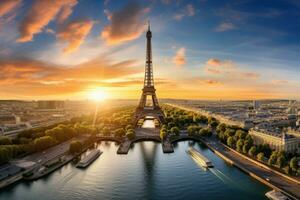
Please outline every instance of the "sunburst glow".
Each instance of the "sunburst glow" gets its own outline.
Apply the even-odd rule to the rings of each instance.
[[[96,88],[98,89],[91,90],[88,94],[89,99],[97,101],[105,101],[103,100],[107,99],[108,95],[104,89],[102,88]]]

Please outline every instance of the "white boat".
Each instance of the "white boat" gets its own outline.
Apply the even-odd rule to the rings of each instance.
[[[272,200],[289,200],[291,199],[287,197],[287,196],[280,192],[275,190],[273,190],[268,192],[264,195],[267,197]]]
[[[207,158],[204,156],[199,152],[195,149],[191,147],[190,147],[187,152],[188,153],[202,166],[206,168],[212,168],[213,166],[212,162]]]
[[[96,149],[94,150],[92,150],[88,155],[81,159],[77,165],[75,166],[78,168],[84,168],[91,164],[91,163],[99,157],[102,153],[100,150]]]

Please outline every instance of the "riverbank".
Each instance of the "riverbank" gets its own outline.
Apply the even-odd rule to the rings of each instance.
[[[39,152],[26,156],[22,158],[11,161],[10,167],[14,167],[16,166],[20,167],[24,169],[22,171],[12,175],[0,181],[0,189],[4,188],[17,182],[22,180],[23,178],[23,174],[28,173],[31,171],[35,171],[35,169],[40,167],[44,165],[53,160],[63,156],[69,151],[69,146],[70,142],[74,140],[78,140],[82,142],[86,140],[88,138],[86,137],[77,137],[79,138],[74,138],[62,143],[45,150],[43,152]],[[67,163],[63,162],[58,167],[57,165],[55,169],[50,168],[52,169],[45,171],[45,175],[49,174],[50,173]],[[23,166],[28,164],[26,163],[30,163],[30,165],[25,167]],[[68,161],[69,163],[72,159]]]
[[[263,164],[258,165],[256,162],[249,158],[245,158],[245,156],[229,148],[223,144],[217,139],[214,136],[203,141],[203,143],[207,145],[210,149],[227,162],[237,167],[259,181],[272,188],[279,190],[294,199],[300,199],[300,185],[297,180],[293,180],[293,179],[270,168],[262,167]],[[195,112],[197,111],[190,109],[185,109],[184,107],[173,105],[170,106],[176,107],[190,111]]]

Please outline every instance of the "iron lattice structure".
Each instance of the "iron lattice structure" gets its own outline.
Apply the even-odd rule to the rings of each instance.
[[[148,30],[146,34],[147,41],[146,54],[145,74],[144,81],[144,85],[142,91],[142,93],[138,107],[136,108],[135,119],[135,123],[137,123],[139,119],[141,119],[149,116],[158,119],[161,124],[164,120],[164,114],[159,105],[158,102],[156,94],[156,90],[154,86],[153,72],[152,57],[152,51],[151,42],[152,34],[150,30],[150,25],[148,25]],[[151,102],[152,105],[147,105],[147,97],[150,97],[152,101]]]

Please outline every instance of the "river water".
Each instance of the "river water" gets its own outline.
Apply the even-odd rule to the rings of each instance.
[[[184,141],[175,144],[175,153],[169,154],[163,154],[161,144],[152,142],[143,142],[134,144],[134,145],[127,155],[117,155],[116,153],[118,146],[112,142],[102,142],[96,147],[104,151],[102,155],[86,169],[79,169],[74,167],[75,163],[70,163],[44,178],[33,182],[20,182],[15,185],[0,191],[0,200],[32,200],[39,199],[46,200],[55,199],[78,200],[83,199],[87,200],[118,199],[154,199],[161,200],[170,199],[174,200],[179,199],[203,199],[224,200],[228,199],[239,200],[246,199],[253,200],[266,199],[263,194],[270,189],[245,174],[236,168],[227,164],[202,144],[188,141]],[[216,168],[206,171],[199,166],[186,152],[189,146],[193,146],[212,161]]]

